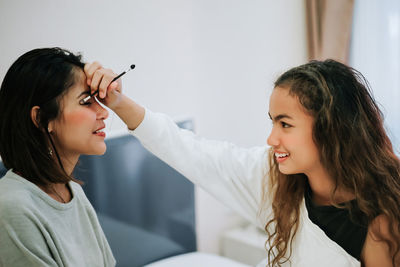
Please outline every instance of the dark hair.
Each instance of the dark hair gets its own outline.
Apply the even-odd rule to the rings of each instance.
[[[36,184],[46,186],[52,183],[65,183],[74,179],[65,172],[59,156],[48,131],[49,122],[59,117],[61,112],[60,103],[62,97],[75,82],[77,69],[83,69],[84,65],[80,55],[76,55],[64,49],[56,47],[35,49],[28,52],[19,57],[11,66],[5,76],[0,89],[0,154],[6,169],[12,169],[28,180]],[[33,122],[31,116],[31,110],[35,105],[40,107],[37,116],[38,128]],[[49,152],[50,148],[54,151],[57,161]]]
[[[382,113],[373,98],[366,80],[360,73],[352,68],[333,60],[313,61],[291,69],[280,76],[275,83],[275,87],[287,88],[290,95],[297,97],[306,111],[314,117],[313,134],[313,139],[319,150],[321,162],[333,179],[336,186],[331,196],[333,202],[337,188],[343,188],[354,193],[356,202],[367,220],[366,224],[371,224],[378,215],[384,215],[389,221],[389,230],[394,236],[395,241],[382,238],[389,246],[393,264],[399,255],[400,239],[400,162],[393,150],[392,145],[384,129]],[[271,262],[273,266],[278,265],[284,261],[286,252],[297,230],[299,221],[300,205],[304,195],[306,183],[305,174],[287,175],[280,173],[275,159],[271,153],[269,178],[265,182],[274,193],[272,206],[274,213],[273,217],[264,228],[268,231],[272,225],[276,224],[275,230],[271,232],[267,241],[271,247],[268,252],[269,257],[274,256]],[[352,213],[352,206],[347,204],[346,208]]]

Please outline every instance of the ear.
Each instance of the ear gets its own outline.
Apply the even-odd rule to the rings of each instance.
[[[32,106],[31,113],[31,117],[32,121],[37,128],[39,128],[39,118],[38,116],[40,111],[40,107],[38,106],[34,106],[33,108]]]
[[[40,118],[39,120],[40,107],[38,106],[33,106],[31,110],[31,117],[32,121],[37,128],[40,128]],[[54,127],[52,122],[49,122],[48,125],[48,129],[47,129],[50,134],[53,130],[53,126]]]

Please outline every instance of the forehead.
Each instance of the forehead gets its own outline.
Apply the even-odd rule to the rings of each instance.
[[[86,80],[86,76],[82,69],[78,68],[74,68],[74,83],[72,87],[70,87],[67,94],[69,94],[72,92],[76,94],[76,93],[80,93],[84,90],[87,90]]]
[[[313,118],[307,113],[296,96],[289,94],[289,89],[281,87],[275,87],[270,97],[269,110],[271,116],[273,117],[277,116],[281,114],[285,114],[295,119]]]
[[[74,84],[69,88],[64,97],[65,98],[70,98],[74,97],[75,98],[79,96],[79,94],[83,92],[88,90],[88,87],[86,83],[86,76],[82,69],[78,68],[75,68],[74,71]]]
[[[83,71],[83,70],[79,68],[75,68],[73,72],[74,77],[74,81],[73,85],[69,88],[67,90],[61,99],[61,105],[62,109],[63,109],[73,102],[76,102],[76,100],[82,92],[87,91],[89,90],[86,81],[86,76]]]

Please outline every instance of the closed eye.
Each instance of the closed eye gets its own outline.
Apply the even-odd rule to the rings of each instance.
[[[92,104],[94,100],[94,97],[90,97],[92,98],[88,99],[85,103],[82,98],[79,102],[80,105],[84,105],[87,106]]]
[[[93,103],[93,102],[92,98],[88,99],[88,101],[83,101],[86,97],[90,95],[90,90],[84,90],[86,91],[82,91],[77,97],[78,100],[79,98],[79,104],[82,105],[89,105]]]

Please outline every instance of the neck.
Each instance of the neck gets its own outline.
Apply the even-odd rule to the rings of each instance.
[[[69,202],[71,200],[72,196],[68,184],[53,184],[52,186],[54,190],[53,190],[54,195],[52,196],[53,198],[56,197],[55,199],[60,202],[65,203]]]
[[[63,165],[65,172],[69,175],[71,175],[78,161],[80,155],[71,157],[61,156],[60,154],[61,161]]]
[[[62,203],[66,203],[70,202],[72,198],[72,194],[67,183],[55,183],[51,185],[47,188],[43,188],[41,187],[44,191],[54,199]],[[65,171],[68,175],[71,175],[78,161],[80,155],[76,156],[67,157],[64,155],[60,155],[61,162]]]
[[[69,188],[68,184],[60,183],[55,183],[48,186],[37,185],[41,189],[51,197],[57,201],[63,203],[68,203],[72,198],[72,194]]]
[[[334,199],[331,198],[333,190],[335,189],[335,184],[332,178],[328,174],[325,169],[321,168],[311,173],[307,174],[309,184],[311,188],[312,194],[312,199],[315,204],[320,205],[331,205],[335,204],[349,201],[355,198],[354,194],[342,188],[337,188],[335,194]]]

